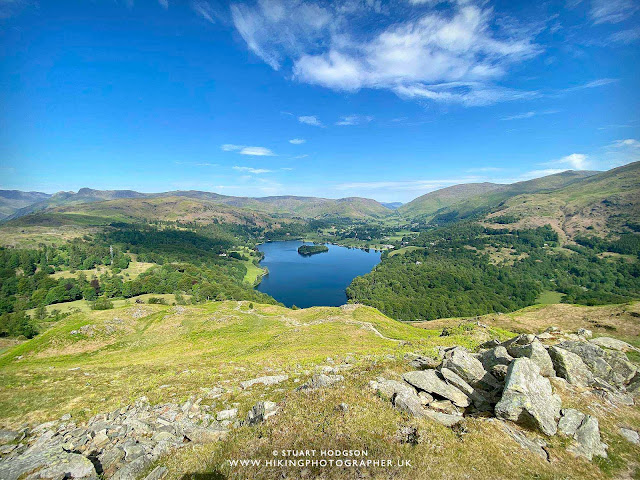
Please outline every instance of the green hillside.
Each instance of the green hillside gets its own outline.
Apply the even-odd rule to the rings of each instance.
[[[460,185],[430,193],[402,207],[408,217],[426,220],[430,220],[434,223],[441,224],[484,215],[508,199],[521,194],[553,191],[596,174],[598,172],[584,171],[566,171],[561,173],[507,185],[483,184]],[[433,209],[439,204],[443,205],[439,209]]]
[[[632,230],[637,230],[640,223],[640,161],[585,178],[553,191],[515,196],[509,199],[498,209],[488,217],[487,221],[491,222],[501,218],[508,218],[515,227],[524,228],[548,223],[565,235],[572,238],[579,234],[603,236],[611,232],[617,233]]]

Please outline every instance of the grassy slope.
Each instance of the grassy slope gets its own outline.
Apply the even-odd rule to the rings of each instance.
[[[610,230],[617,231],[629,220],[637,221],[640,217],[640,161],[586,178],[555,191],[517,196],[508,200],[503,208],[494,215],[512,215],[520,219],[517,226],[525,227],[549,223],[570,237],[585,230],[588,226],[593,227],[592,234],[602,234]]]
[[[58,323],[47,332],[0,355],[0,423],[11,425],[48,420],[69,412],[78,421],[128,403],[145,394],[152,402],[183,401],[192,395],[202,396],[201,388],[221,386],[227,391],[220,399],[203,401],[216,411],[236,406],[242,416],[260,398],[279,402],[283,412],[258,428],[237,428],[225,442],[185,448],[161,462],[169,467],[169,479],[180,478],[187,472],[218,475],[210,478],[281,478],[282,469],[229,467],[228,458],[273,458],[272,450],[286,448],[337,448],[369,450],[369,459],[408,459],[414,467],[359,469],[366,478],[501,478],[539,478],[601,478],[625,472],[640,450],[621,439],[617,424],[640,428],[640,414],[637,408],[606,409],[595,396],[575,395],[556,385],[565,405],[596,413],[605,440],[610,446],[608,461],[591,463],[575,459],[565,450],[566,441],[559,437],[548,440],[552,463],[546,462],[519,447],[492,422],[469,418],[465,430],[454,431],[425,420],[410,418],[391,408],[388,401],[378,398],[366,385],[379,375],[397,379],[408,368],[401,356],[408,351],[432,354],[436,345],[462,344],[472,348],[490,336],[506,337],[508,333],[500,328],[455,329],[451,336],[439,337],[441,326],[453,326],[461,320],[430,322],[427,330],[393,321],[370,307],[316,308],[295,311],[276,306],[258,305],[251,311],[247,302],[219,302],[196,306],[131,305],[108,311],[76,314]],[[569,325],[591,326],[587,319],[596,318],[632,328],[630,311],[638,312],[638,306],[578,308],[566,305],[531,308],[508,317],[525,316],[542,326],[555,308],[564,308],[563,316],[574,318]],[[348,356],[354,356],[356,364],[339,386],[306,393],[294,390],[320,365],[339,363]],[[237,387],[240,380],[277,373],[288,373],[290,380],[271,387],[257,386],[244,391]],[[417,426],[421,441],[415,446],[399,443],[395,435],[399,427],[407,425]],[[325,478],[353,478],[353,469],[324,469]],[[70,335],[84,325],[91,325],[92,335]],[[289,479],[303,477],[300,467],[286,470]],[[336,405],[346,402],[350,408],[340,413]],[[321,472],[312,468],[308,476]],[[638,330],[619,331],[638,334]],[[517,327],[517,323],[499,325]]]
[[[398,212],[404,216],[411,218],[433,215],[438,210],[449,206],[464,200],[468,198],[483,194],[500,187],[502,185],[485,182],[486,183],[477,183],[456,185],[440,189],[421,196],[399,207]]]
[[[597,172],[577,171],[567,171],[561,173],[507,185],[500,185],[493,189],[493,184],[472,184],[477,185],[484,185],[485,191],[477,194],[461,189],[461,199],[449,198],[438,213],[458,212],[459,216],[464,216],[473,212],[497,207],[501,203],[515,196],[530,193],[555,190],[588,177]],[[426,202],[426,209],[412,208],[410,203],[401,208],[410,213],[409,217],[431,219],[436,212],[433,208],[435,205]],[[439,191],[427,195],[437,196]]]

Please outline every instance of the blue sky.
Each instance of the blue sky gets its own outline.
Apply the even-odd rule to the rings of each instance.
[[[330,197],[365,196],[384,201],[407,201],[431,190],[458,183],[484,181],[513,182],[567,169],[606,169],[640,159],[640,6],[637,0],[569,0],[554,2],[453,0],[347,0],[316,2],[267,0],[229,3],[200,0],[105,0],[83,1],[0,0],[0,188],[54,192],[85,187],[153,192],[194,188],[232,195],[310,195]]]

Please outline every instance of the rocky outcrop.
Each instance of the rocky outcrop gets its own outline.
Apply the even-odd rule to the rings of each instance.
[[[181,404],[167,403],[153,406],[143,397],[132,404],[108,413],[95,415],[84,425],[75,424],[68,413],[60,420],[39,425],[30,431],[16,432],[5,431],[0,438],[14,443],[2,452],[3,456],[0,462],[0,480],[17,480],[27,475],[29,479],[48,478],[60,479],[79,478],[94,479],[99,476],[120,480],[131,480],[137,478],[155,461],[170,452],[190,444],[215,442],[224,438],[230,429],[240,425],[239,421],[233,421],[237,415],[237,409],[230,409],[214,412],[209,406],[201,405],[201,399],[192,398]],[[246,423],[250,425],[261,422],[278,412],[278,407],[274,402],[257,402],[248,414]],[[156,469],[149,475],[149,480],[161,480],[167,469]]]
[[[495,408],[496,417],[512,421],[527,426],[537,428],[543,433],[550,436],[555,434],[557,430],[557,421],[560,415],[561,401],[559,397],[553,393],[549,380],[540,374],[540,368],[531,359],[525,357],[515,359],[509,367],[502,396]]]
[[[593,375],[579,356],[567,350],[555,346],[551,346],[548,351],[554,366],[557,376],[563,378],[573,385],[584,387],[589,386],[593,381]]]
[[[541,342],[537,338],[528,343],[520,343],[526,340],[522,335],[519,340],[509,345],[507,349],[509,355],[515,358],[520,358],[524,357],[528,358],[540,368],[540,374],[546,377],[551,377],[555,376],[554,368],[551,357]]]
[[[500,382],[484,368],[483,364],[465,349],[461,347],[457,347],[446,352],[442,364],[442,368],[447,368],[455,373],[470,385],[475,388],[491,389],[500,387]]]
[[[408,383],[417,389],[449,400],[456,405],[460,407],[466,407],[470,405],[470,400],[467,395],[454,386],[447,383],[439,377],[435,370],[427,370],[423,371],[416,371],[408,372],[403,375],[403,379]]]
[[[601,442],[598,419],[592,416],[584,414],[574,409],[564,409],[558,427],[561,434],[574,439],[568,450],[579,456],[592,460],[593,456],[607,457],[607,445]]]

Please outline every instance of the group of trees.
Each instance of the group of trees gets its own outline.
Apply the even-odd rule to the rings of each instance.
[[[563,301],[591,305],[626,301],[640,296],[640,262],[614,258],[599,258],[599,248],[576,247],[571,250],[558,248],[558,236],[550,226],[526,230],[486,229],[475,223],[460,223],[423,232],[412,243],[425,248],[393,256],[383,255],[383,262],[370,273],[354,280],[346,291],[351,300],[372,305],[394,318],[405,320],[428,319],[511,311],[534,303],[537,296],[542,290],[554,290],[565,294]],[[608,244],[609,251],[616,249],[632,252],[638,237],[633,234],[634,238],[623,237]],[[498,251],[508,252],[512,261],[507,265],[495,261],[494,254]]]
[[[83,299],[93,302],[99,308],[108,308],[110,299],[131,297],[146,293],[190,295],[194,301],[230,299],[257,301],[263,303],[277,303],[274,299],[257,291],[243,283],[247,267],[232,256],[226,257],[219,255],[233,247],[233,236],[215,228],[201,231],[166,225],[161,229],[148,227],[140,228],[121,225],[102,234],[70,242],[59,247],[43,246],[38,249],[0,249],[0,335],[17,335],[32,336],[37,331],[35,315],[24,313],[29,309],[35,309],[39,316],[47,316],[44,306]],[[124,251],[136,254],[139,260],[158,264],[133,279],[123,276],[120,270],[129,266],[130,256]],[[88,275],[75,269],[90,269],[98,265],[110,266],[103,273]],[[74,273],[59,279],[51,275],[59,269]]]

